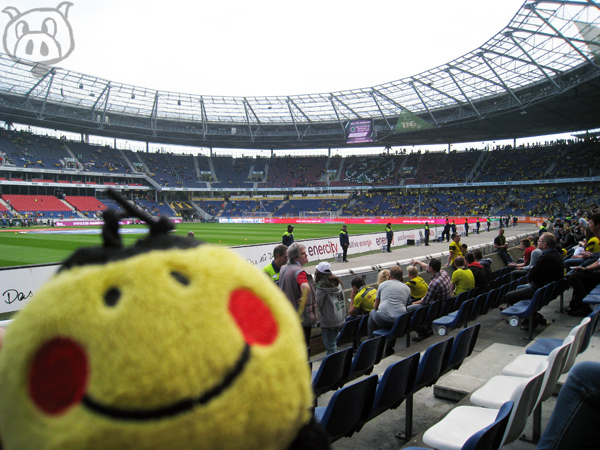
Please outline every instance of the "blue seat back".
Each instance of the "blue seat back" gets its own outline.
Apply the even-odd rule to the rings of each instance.
[[[442,370],[442,375],[452,370],[458,369],[462,364],[465,358],[469,356],[477,338],[480,324],[477,324],[473,326],[462,330],[455,336],[446,366]]]
[[[508,401],[502,405],[493,423],[476,433],[467,440],[461,450],[497,450],[499,449],[509,421],[509,419],[514,407],[514,402]]]
[[[424,325],[427,315],[429,307],[430,306],[426,305],[414,310],[412,315],[410,324],[409,331],[416,331]]]
[[[313,376],[312,385],[316,396],[318,396],[325,392],[335,389],[339,386],[341,381],[345,374],[347,363],[352,354],[352,349],[348,348],[329,355],[323,359],[319,368]]]
[[[452,337],[438,343],[434,344],[427,349],[423,355],[420,361],[415,381],[409,393],[414,393],[426,386],[430,386],[436,382],[440,376],[443,368],[446,366],[453,341]]]
[[[419,352],[389,366],[382,376],[377,387],[375,398],[371,412],[368,418],[370,420],[389,409],[395,409],[404,401],[409,390],[414,384],[419,364],[420,356]]]
[[[487,293],[483,293],[475,297],[472,310],[471,311],[468,321],[470,321],[474,320],[482,314],[485,304],[487,296]]]
[[[432,302],[429,306],[426,317],[424,322],[426,326],[431,326],[432,322],[440,316],[442,310],[443,304],[443,300]]]
[[[345,436],[351,436],[354,432],[360,422],[366,420],[371,411],[374,397],[377,386],[378,376],[374,375],[365,379],[336,391],[325,408],[316,408],[315,413],[315,418],[325,430],[329,436],[331,442]]]
[[[338,345],[348,342],[352,342],[356,337],[360,323],[360,317],[356,317],[348,320],[345,322],[336,339],[337,346]]]
[[[370,374],[372,371],[377,359],[378,353],[381,343],[385,339],[382,337],[375,337],[365,341],[360,345],[356,354],[352,360],[350,371],[345,381],[349,381],[366,374]]]
[[[390,332],[386,336],[387,339],[394,338],[399,338],[404,336],[408,332],[411,322],[412,312],[407,312],[407,313],[400,315],[396,320]]]

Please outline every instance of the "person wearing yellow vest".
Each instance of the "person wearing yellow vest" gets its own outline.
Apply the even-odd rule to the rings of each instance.
[[[279,276],[280,270],[283,265],[287,264],[288,259],[287,254],[287,246],[280,244],[275,247],[273,251],[273,261],[262,269],[276,284],[279,284]]]
[[[342,249],[343,254],[343,258],[342,260],[347,263],[347,254],[349,246],[349,236],[347,230],[347,226],[343,225],[342,229],[339,234],[340,245]]]
[[[292,225],[288,225],[287,230],[283,235],[282,238],[282,244],[287,246],[287,247],[291,246],[292,243],[294,243],[294,238],[293,231],[294,227]]]

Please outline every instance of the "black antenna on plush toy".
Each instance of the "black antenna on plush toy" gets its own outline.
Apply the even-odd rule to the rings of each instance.
[[[116,201],[126,211],[118,213],[112,210],[106,210],[104,214],[105,226],[103,230],[104,244],[105,247],[119,247],[123,245],[119,234],[119,226],[118,222],[121,218],[130,217],[135,217],[146,223],[150,228],[150,235],[153,236],[160,234],[167,233],[175,228],[173,223],[166,216],[161,216],[158,221],[153,219],[148,213],[138,208],[134,208],[130,202],[128,201],[114,189],[110,188],[107,191],[107,196]]]

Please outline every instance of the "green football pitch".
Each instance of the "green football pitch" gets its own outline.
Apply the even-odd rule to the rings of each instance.
[[[74,228],[42,228],[43,231],[61,232],[61,234],[48,234],[36,232],[34,228],[13,228],[5,229],[0,232],[0,267],[5,267],[60,262],[68,257],[76,248],[101,245],[101,237],[100,233],[93,234],[92,227],[72,229]],[[221,224],[215,223],[195,224],[186,223],[177,225],[175,233],[184,236],[190,231],[194,232],[196,239],[226,246],[236,246],[280,242],[282,234],[286,231],[286,225],[278,224]],[[296,240],[310,239],[326,237],[337,237],[341,228],[340,224],[295,224],[294,235]],[[147,227],[142,226],[123,227],[127,232],[122,234],[124,245],[130,245],[147,233]],[[380,233],[384,235],[384,225],[357,224],[348,226],[348,232],[353,235],[371,233]],[[395,225],[393,229],[398,230],[415,228],[414,225]]]

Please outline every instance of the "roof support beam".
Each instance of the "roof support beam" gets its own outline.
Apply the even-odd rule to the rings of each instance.
[[[523,106],[521,102],[517,96],[514,93],[506,84],[494,68],[493,68],[483,52],[481,52],[478,56],[482,59],[487,66],[494,74],[498,79],[504,88],[515,100],[519,105],[519,106]]]
[[[151,116],[151,127],[153,135],[154,136],[158,135],[157,134],[157,120],[158,110],[159,94],[157,90],[155,94],[153,106]]]
[[[516,46],[528,57],[532,64],[536,66],[542,73],[546,78],[549,81],[560,91],[561,89],[557,84],[539,64],[530,55],[519,43],[514,37],[511,32],[504,34],[510,38],[515,46]]]
[[[29,97],[36,88],[50,75],[53,77],[55,72],[53,69],[50,69],[45,75],[38,80],[30,90],[26,93],[25,98],[28,99]]]
[[[562,39],[578,53],[582,57],[590,64],[598,68],[598,65],[592,60],[591,60],[572,43],[570,39],[567,38],[546,19],[535,9],[535,4],[525,5],[525,8],[528,8],[533,11],[534,14],[541,20],[550,28]]]
[[[52,73],[50,80],[46,89],[46,93],[44,99],[39,115],[39,119],[43,119],[48,97],[52,86],[55,73],[54,71],[51,71]]]
[[[250,104],[246,98],[244,98],[243,101],[248,127],[250,134],[251,139],[254,143],[255,137],[255,135],[252,129],[252,122],[250,119],[250,113],[251,113],[255,120],[258,126],[257,131],[258,133],[258,128],[260,128],[260,121]]]
[[[469,97],[466,94],[449,68],[448,67],[445,71],[451,78],[464,97],[472,108],[475,111],[479,118],[483,117],[481,115],[475,106],[471,101]]]
[[[295,108],[306,120],[309,124],[311,121],[311,120],[304,112],[301,108],[297,106],[295,102],[288,96],[287,98],[288,108],[290,104],[295,107]]]
[[[394,132],[394,129],[389,122],[386,117],[382,110],[380,105],[375,96],[374,92],[370,92],[370,94],[372,97],[381,115],[385,121],[390,131]]]
[[[334,110],[335,113],[338,120],[338,122],[342,130],[342,132],[345,135],[346,132],[345,127],[342,122],[334,101],[334,97],[332,95],[330,98],[330,101]]]
[[[450,95],[434,87],[430,84],[428,84],[424,82],[413,77],[411,77],[412,82],[417,82],[423,86],[430,89],[435,91],[444,96],[454,101],[460,106],[461,102],[457,99]]]
[[[207,129],[207,116],[203,97],[201,97],[199,101],[200,102],[201,112],[202,129],[203,133],[203,137],[204,141],[206,139]]]
[[[492,80],[482,76],[456,66],[448,65],[448,68],[456,71],[464,73],[475,78],[477,78],[483,81],[494,85],[498,87],[503,87],[502,85]]]
[[[483,49],[484,54],[485,53],[489,53],[498,56],[507,58],[517,62],[519,62],[530,65],[532,64],[539,68],[546,69],[552,71],[557,70],[553,68],[548,66],[538,64],[529,60],[527,60],[509,55],[505,53],[501,53],[496,51],[487,49]]]
[[[437,121],[430,110],[416,86],[415,87],[414,81],[410,81],[408,84],[411,86],[419,98],[421,102],[436,125],[439,126],[438,122]]]
[[[298,140],[301,140],[301,136],[299,132],[298,127],[296,123],[295,117],[291,106],[292,102],[291,99],[288,98],[287,104],[292,121],[293,122],[297,137],[298,137]]]
[[[359,119],[362,117],[358,114],[342,101],[333,94],[331,94],[331,98],[334,99],[347,109]],[[337,115],[337,112],[336,113]]]

